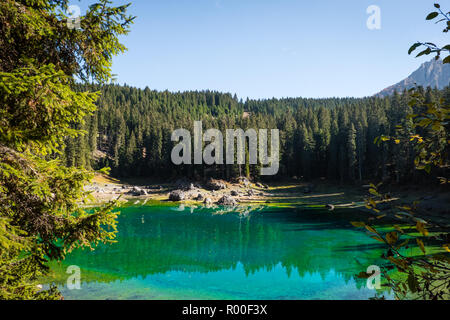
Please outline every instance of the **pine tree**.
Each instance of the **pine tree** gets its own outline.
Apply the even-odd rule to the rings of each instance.
[[[66,139],[75,143],[66,150],[68,165],[77,157],[80,152],[86,160],[84,145],[75,144],[84,133],[80,130],[85,123],[85,119],[93,114],[98,94],[89,91],[81,92],[73,90],[76,79],[104,82],[111,77],[111,57],[123,51],[124,47],[118,41],[119,36],[127,33],[131,18],[126,15],[127,6],[112,8],[107,0],[99,0],[99,4],[90,7],[87,14],[81,18],[81,30],[71,29],[66,24],[68,17],[62,13],[68,8],[68,0],[53,1],[47,0],[27,1],[1,0],[0,5],[0,43],[0,154],[0,299],[61,299],[60,295],[54,287],[41,291],[37,286],[37,279],[47,272],[46,263],[50,260],[63,260],[66,254],[78,247],[91,247],[100,242],[110,242],[115,236],[116,214],[107,206],[88,213],[79,206],[88,195],[82,188],[94,175],[90,171],[67,167],[55,157],[64,149]]]
[[[356,131],[353,123],[352,123],[349,128],[348,132],[347,143],[348,167],[348,172],[349,172],[348,176],[350,181],[354,181],[355,179],[355,172],[357,160],[356,135]]]
[[[407,106],[411,98],[407,90],[393,97],[379,98],[311,99],[295,98],[239,101],[228,93],[204,91],[174,93],[153,91],[118,85],[90,86],[77,85],[77,91],[101,91],[102,95],[98,102],[97,130],[91,116],[86,119],[89,138],[83,151],[77,143],[70,144],[68,139],[64,160],[75,164],[75,147],[79,148],[86,165],[91,163],[96,129],[98,133],[98,149],[105,154],[105,158],[97,160],[93,167],[99,168],[109,159],[114,159],[112,174],[118,177],[129,175],[160,177],[168,178],[181,175],[203,178],[205,169],[214,176],[231,179],[247,172],[255,179],[260,179],[258,166],[247,164],[248,168],[244,166],[216,165],[174,166],[170,160],[172,143],[170,139],[171,131],[176,128],[185,128],[192,131],[193,121],[202,120],[205,128],[217,128],[223,131],[230,128],[255,129],[279,128],[281,141],[280,172],[273,179],[283,179],[287,177],[307,175],[313,179],[327,176],[330,180],[339,179],[343,183],[365,179],[395,176],[399,182],[414,178],[420,180],[421,176],[410,175],[415,155],[409,144],[395,145],[377,145],[373,143],[376,137],[395,134],[397,121],[409,113],[418,113],[424,106],[415,106],[413,111]],[[350,180],[348,146],[348,134],[352,122],[356,130],[356,164]],[[135,136],[136,151],[131,167],[128,145],[133,131]],[[438,91],[421,89],[428,100],[438,101],[443,93]],[[303,149],[305,145],[315,147],[307,152]],[[415,133],[428,134],[419,130]],[[310,169],[304,171],[304,165]],[[417,129],[410,128],[412,133]]]
[[[364,125],[360,122],[358,122],[357,130],[356,134],[356,151],[357,155],[358,171],[358,177],[359,181],[363,181],[363,175],[365,159],[366,151],[366,130]]]

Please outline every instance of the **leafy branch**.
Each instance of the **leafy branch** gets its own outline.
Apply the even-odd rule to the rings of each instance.
[[[418,57],[425,55],[429,55],[435,53],[436,53],[436,60],[438,60],[443,52],[449,53],[447,57],[443,59],[443,63],[450,63],[450,44],[445,45],[441,47],[433,43],[429,42],[417,42],[411,46],[408,52],[410,54],[420,47],[424,47],[426,48],[415,56]],[[442,17],[436,23],[446,22],[446,26],[443,30],[444,33],[448,33],[450,29],[450,12],[445,13],[441,8],[439,4],[433,4],[437,10],[427,15],[426,20],[433,20],[437,18]]]

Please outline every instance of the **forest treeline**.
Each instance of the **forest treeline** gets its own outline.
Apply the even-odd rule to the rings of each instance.
[[[389,136],[408,137],[415,134],[415,129],[408,115],[419,112],[424,106],[408,106],[410,97],[407,91],[387,97],[308,99],[298,98],[251,100],[242,101],[230,94],[211,91],[196,91],[173,93],[117,85],[93,86],[78,85],[77,90],[82,91],[90,90],[101,92],[96,113],[88,118],[84,124],[76,128],[86,130],[86,135],[68,139],[63,157],[68,166],[95,168],[109,166],[114,177],[136,177],[173,178],[182,176],[198,179],[210,176],[227,179],[243,175],[256,179],[276,179],[296,177],[306,179],[325,178],[346,183],[374,179],[402,183],[429,181],[443,173],[441,168],[429,176],[414,169],[415,141],[374,144],[376,138],[385,135]],[[280,129],[280,170],[275,177],[260,177],[259,165],[173,165],[170,158],[172,149],[176,143],[171,141],[172,130],[183,128],[193,131],[193,123],[197,120],[203,121],[203,129],[216,128],[223,132],[227,129]],[[443,90],[418,88],[427,102],[443,100],[450,103],[450,87]],[[417,132],[425,136],[427,132]]]

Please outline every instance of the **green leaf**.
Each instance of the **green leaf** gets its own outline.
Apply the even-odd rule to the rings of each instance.
[[[411,292],[414,293],[418,291],[419,284],[413,272],[410,272],[407,280],[408,286]]]
[[[426,54],[427,55],[431,53],[431,49],[429,48],[428,48],[424,50],[417,55],[415,56],[418,57],[419,57]]]
[[[387,234],[386,233],[386,238],[387,242],[391,245],[393,245],[397,242],[398,238],[398,233],[394,231],[392,232],[391,232]]]
[[[421,250],[425,255],[426,251],[424,244],[422,240],[417,238],[416,241],[419,246]]]
[[[390,256],[386,258],[397,266],[402,269],[406,269],[408,268],[408,264],[406,260],[402,259],[397,259],[391,256]]]
[[[443,61],[444,64],[449,63],[450,63],[450,55],[446,57]]]
[[[421,46],[421,43],[416,43],[412,45],[408,51],[408,54],[410,54],[419,47]]]
[[[377,236],[371,236],[371,238],[380,242],[384,243],[385,241],[381,238]]]
[[[409,239],[407,239],[396,247],[398,248],[396,249],[400,249],[400,248],[405,246],[409,243]]]
[[[404,232],[399,225],[394,225],[394,228],[399,232],[403,234]]]
[[[437,17],[439,14],[438,12],[433,12],[429,14],[426,18],[426,20],[431,20]]]
[[[363,222],[351,222],[351,224],[355,227],[359,228],[363,228],[367,225]]]
[[[418,221],[416,225],[416,228],[422,235],[427,236],[428,236],[428,231],[425,227],[425,223],[424,223],[420,221]]]
[[[369,231],[375,234],[377,234],[376,228],[375,230],[373,227],[366,225],[365,228]]]

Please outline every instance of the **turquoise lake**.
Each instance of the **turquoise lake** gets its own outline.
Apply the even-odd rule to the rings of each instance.
[[[366,288],[366,280],[356,279],[355,275],[373,265],[381,262],[382,246],[363,232],[351,226],[352,212],[327,211],[296,208],[263,208],[224,213],[217,209],[196,208],[161,205],[120,207],[117,243],[109,245],[99,245],[95,251],[79,250],[74,252],[62,263],[52,266],[65,299],[255,299],[260,300],[289,299],[293,300],[326,299],[352,300],[373,298],[377,292]],[[65,284],[65,271],[71,264],[81,268],[81,290],[69,290]]]

